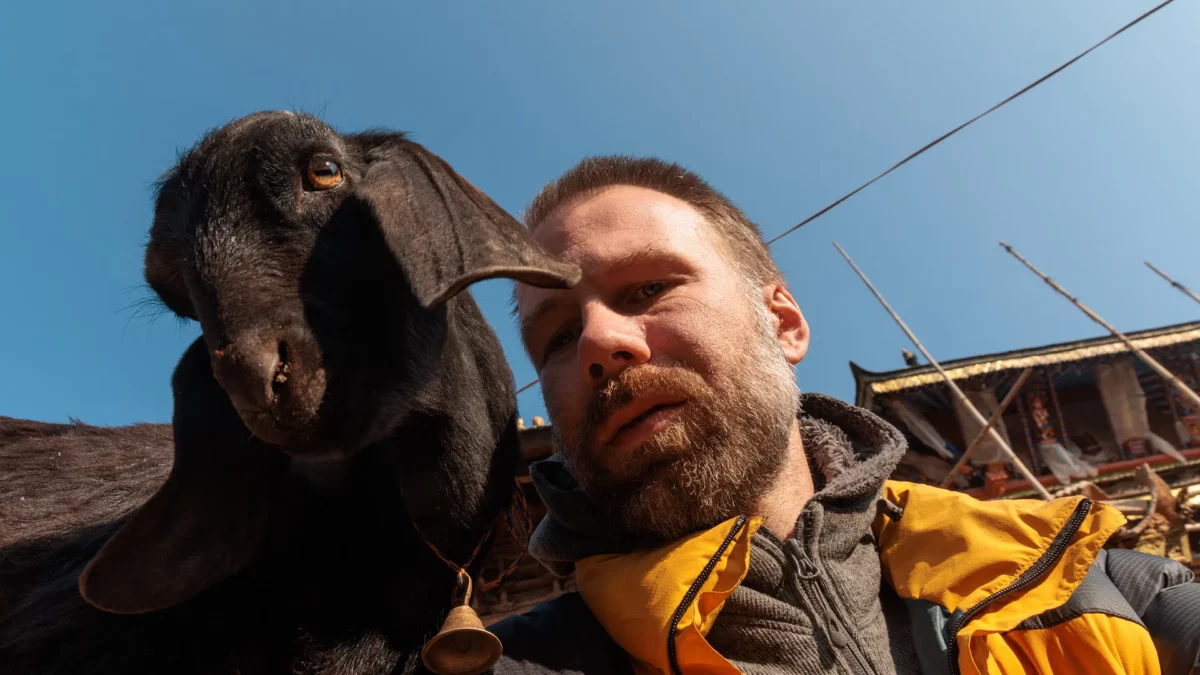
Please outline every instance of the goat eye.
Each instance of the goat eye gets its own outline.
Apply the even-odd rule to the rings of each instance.
[[[337,163],[330,160],[313,158],[309,163],[307,173],[308,182],[315,190],[327,190],[337,187],[342,182],[343,178],[341,169]]]

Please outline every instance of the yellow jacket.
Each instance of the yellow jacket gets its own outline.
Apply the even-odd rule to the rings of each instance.
[[[876,516],[873,527],[885,579],[908,604],[924,672],[948,672],[1001,674],[1082,672],[1101,674],[1161,673],[1159,652],[1145,622],[1105,570],[1107,554],[1142,556],[1128,551],[1102,551],[1103,544],[1126,520],[1116,509],[1078,496],[1046,502],[1035,500],[980,501],[963,494],[906,482],[887,481],[883,496],[902,510],[889,517],[885,508]],[[751,539],[762,521],[740,517],[658,549],[588,557],[576,563],[580,594],[602,626],[631,658],[637,673],[672,673],[676,665],[684,673],[734,674],[740,672],[704,640],[727,598],[747,574]],[[1123,579],[1136,596],[1162,588],[1162,579]],[[1177,618],[1200,623],[1200,614]]]

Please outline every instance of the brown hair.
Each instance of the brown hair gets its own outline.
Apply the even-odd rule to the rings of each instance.
[[[530,231],[534,231],[557,209],[575,199],[587,196],[608,186],[625,185],[647,188],[682,200],[700,212],[726,249],[734,265],[748,280],[759,286],[772,281],[783,282],[783,276],[773,260],[758,227],[735,205],[698,175],[677,164],[651,157],[641,158],[619,155],[588,157],[543,188],[526,209],[523,219]]]

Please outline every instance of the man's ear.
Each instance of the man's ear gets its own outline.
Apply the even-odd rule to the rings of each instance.
[[[368,204],[390,250],[407,274],[415,295],[425,308],[436,308],[478,280],[504,277],[538,287],[569,288],[580,279],[579,267],[553,259],[539,246],[520,223],[457,173],[445,161],[412,141],[402,140],[385,152],[386,158],[373,162],[355,194]]]
[[[802,360],[806,354],[809,346],[810,334],[809,326],[793,296],[782,283],[772,282],[763,288],[764,299],[776,322],[776,336],[783,352],[790,364],[794,366]]]
[[[167,481],[92,558],[79,579],[80,592],[87,602],[105,611],[126,614],[150,612],[179,604],[245,568],[258,555],[266,536],[271,507],[286,476],[289,462],[284,454],[252,436],[213,377],[205,344],[200,338],[184,354],[173,376],[175,461]]]

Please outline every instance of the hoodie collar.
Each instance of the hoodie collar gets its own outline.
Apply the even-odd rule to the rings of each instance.
[[[870,412],[822,394],[803,394],[800,398],[800,418],[804,442],[817,490],[811,501],[831,505],[843,505],[863,499],[875,499],[907,448],[904,438],[896,428]],[[614,522],[586,498],[575,479],[567,470],[560,454],[534,463],[529,467],[533,483],[548,511],[533,533],[529,547],[530,553],[555,573],[565,577],[573,571],[575,562],[594,555],[632,552],[639,547],[634,540],[614,526]]]

